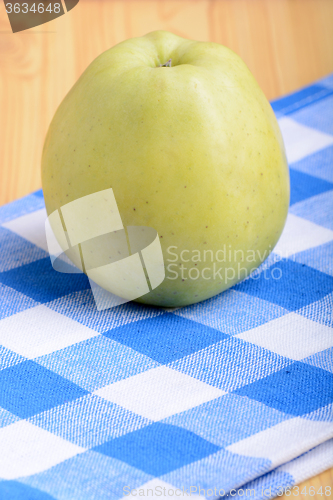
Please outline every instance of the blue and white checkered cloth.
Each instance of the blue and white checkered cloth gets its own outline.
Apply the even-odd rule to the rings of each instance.
[[[113,309],[97,312],[86,275],[63,275],[52,270],[44,235],[45,208],[41,190],[0,209],[0,499],[117,500],[125,495],[151,497],[167,496],[216,498],[220,496],[249,496],[259,499],[271,496],[333,465],[332,440],[333,369],[332,365],[333,231],[333,75],[273,103],[285,141],[291,176],[291,207],[284,232],[274,252],[254,276],[213,298],[191,306],[169,310],[128,303]],[[266,279],[267,273],[273,271],[281,279]]]

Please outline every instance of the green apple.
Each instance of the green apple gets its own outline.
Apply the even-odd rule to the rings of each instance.
[[[72,200],[112,187],[124,226],[150,226],[158,232],[165,262],[166,277],[158,287],[137,300],[143,303],[171,307],[191,304],[218,294],[248,276],[269,254],[277,243],[285,223],[289,202],[289,175],[283,142],[277,121],[270,105],[251,73],[239,56],[224,46],[213,43],[188,40],[165,31],[156,31],[139,38],[129,39],[104,52],[92,62],[59,106],[46,136],[42,159],[42,181],[48,215]]]

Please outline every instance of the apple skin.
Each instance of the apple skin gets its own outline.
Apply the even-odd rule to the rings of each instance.
[[[142,303],[168,307],[182,306],[198,302],[218,294],[241,280],[267,256],[277,243],[285,224],[289,203],[289,174],[283,142],[277,121],[270,105],[251,73],[241,59],[229,49],[219,44],[187,40],[165,31],[155,31],[145,36],[127,40],[104,52],[92,62],[61,103],[48,130],[42,156],[42,183],[48,215],[68,202],[112,186],[124,226],[150,226],[158,231],[166,267],[166,279],[155,289],[137,300]],[[216,261],[216,252],[223,248],[259,252],[254,261],[235,260],[225,263]],[[207,257],[206,262],[184,262],[191,257],[193,250],[199,251],[202,257],[205,250],[210,250],[223,279],[204,279],[201,274],[213,276],[213,262]],[[236,269],[239,263],[244,270],[233,279],[224,280],[223,267]],[[169,267],[174,271],[182,262],[179,255],[185,250],[183,263],[188,270],[176,279]],[[196,266],[201,276],[197,279],[188,279],[188,271]],[[161,66],[171,59],[171,67]]]

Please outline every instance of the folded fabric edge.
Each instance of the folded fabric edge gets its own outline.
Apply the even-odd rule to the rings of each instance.
[[[282,495],[287,489],[297,488],[297,484],[317,475],[323,472],[333,466],[333,439],[330,439],[305,453],[267,473],[260,477],[243,485],[239,488],[230,490],[223,498],[235,498],[244,497],[259,500],[271,498]],[[325,485],[321,487],[325,497]]]

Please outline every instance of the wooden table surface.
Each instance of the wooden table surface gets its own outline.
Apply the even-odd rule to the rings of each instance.
[[[43,143],[48,126],[57,107],[79,76],[93,59],[103,51],[126,38],[143,35],[154,30],[163,29],[188,38],[221,43],[231,48],[243,58],[269,99],[283,95],[324,76],[333,71],[333,0],[83,0],[70,12],[48,23],[23,32],[12,34],[4,3],[0,1],[0,205],[7,203],[41,187],[40,170],[40,161]],[[308,487],[314,485],[316,491],[322,486],[333,485],[333,468],[302,484]],[[308,498],[322,500],[325,496],[298,495],[301,500]]]

